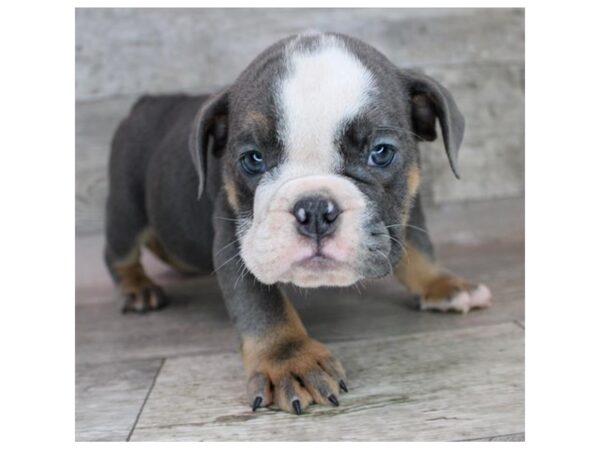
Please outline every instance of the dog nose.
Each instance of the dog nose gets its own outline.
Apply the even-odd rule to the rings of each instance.
[[[293,213],[297,222],[297,229],[299,233],[308,237],[318,240],[334,232],[337,224],[336,220],[340,213],[338,205],[331,199],[321,196],[308,196],[297,201],[293,208]]]

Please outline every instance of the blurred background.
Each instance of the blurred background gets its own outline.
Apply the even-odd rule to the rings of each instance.
[[[135,98],[144,93],[205,93],[232,82],[257,54],[279,39],[309,29],[342,32],[359,38],[374,46],[400,67],[421,69],[441,82],[450,90],[466,118],[466,136],[459,155],[460,182],[450,172],[441,141],[422,145],[425,202],[430,208],[452,202],[499,198],[522,197],[524,188],[524,9],[465,9],[76,9],[76,229],[78,236],[102,232],[105,199],[107,194],[107,163],[111,136],[119,121],[124,117]]]

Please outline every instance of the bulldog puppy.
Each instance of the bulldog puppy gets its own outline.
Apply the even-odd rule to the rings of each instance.
[[[140,248],[144,245],[172,266],[184,272],[216,273],[229,313],[241,336],[249,403],[253,409],[270,405],[299,415],[312,402],[337,406],[340,389],[347,391],[345,369],[324,345],[309,337],[298,315],[279,287],[284,282],[302,287],[347,286],[363,279],[379,278],[393,272],[409,291],[419,296],[421,308],[464,312],[489,305],[492,294],[484,285],[471,283],[442,269],[435,261],[419,197],[420,175],[418,141],[436,139],[436,119],[439,123],[449,163],[457,178],[457,153],[463,137],[464,120],[449,92],[436,81],[418,72],[399,69],[373,47],[350,37],[333,33],[305,33],[279,41],[257,57],[230,86],[211,96],[145,96],[138,101],[114,135],[110,163],[110,189],[106,214],[106,264],[124,296],[124,311],[146,312],[166,306],[165,292],[147,276],[140,262]]]

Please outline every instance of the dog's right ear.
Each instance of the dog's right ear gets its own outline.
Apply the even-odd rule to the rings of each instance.
[[[189,140],[189,148],[198,176],[199,185],[198,194],[199,199],[203,193],[206,178],[207,158],[208,152],[213,152],[216,156],[220,156],[223,152],[227,141],[228,129],[229,97],[229,87],[220,91],[211,97],[204,103],[194,119],[192,130]]]

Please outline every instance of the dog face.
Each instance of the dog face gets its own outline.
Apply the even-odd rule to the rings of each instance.
[[[403,253],[404,230],[411,205],[419,187],[418,140],[435,140],[435,120],[439,118],[451,166],[455,170],[456,152],[462,138],[464,122],[449,93],[440,85],[423,75],[400,70],[372,47],[348,37],[334,34],[313,33],[300,35],[277,43],[257,57],[232,86],[217,95],[199,112],[191,139],[191,151],[203,185],[206,152],[212,151],[223,158],[225,195],[237,218],[237,236],[243,261],[256,278],[263,283],[290,282],[302,287],[350,285],[363,278],[381,277],[391,272]]]

